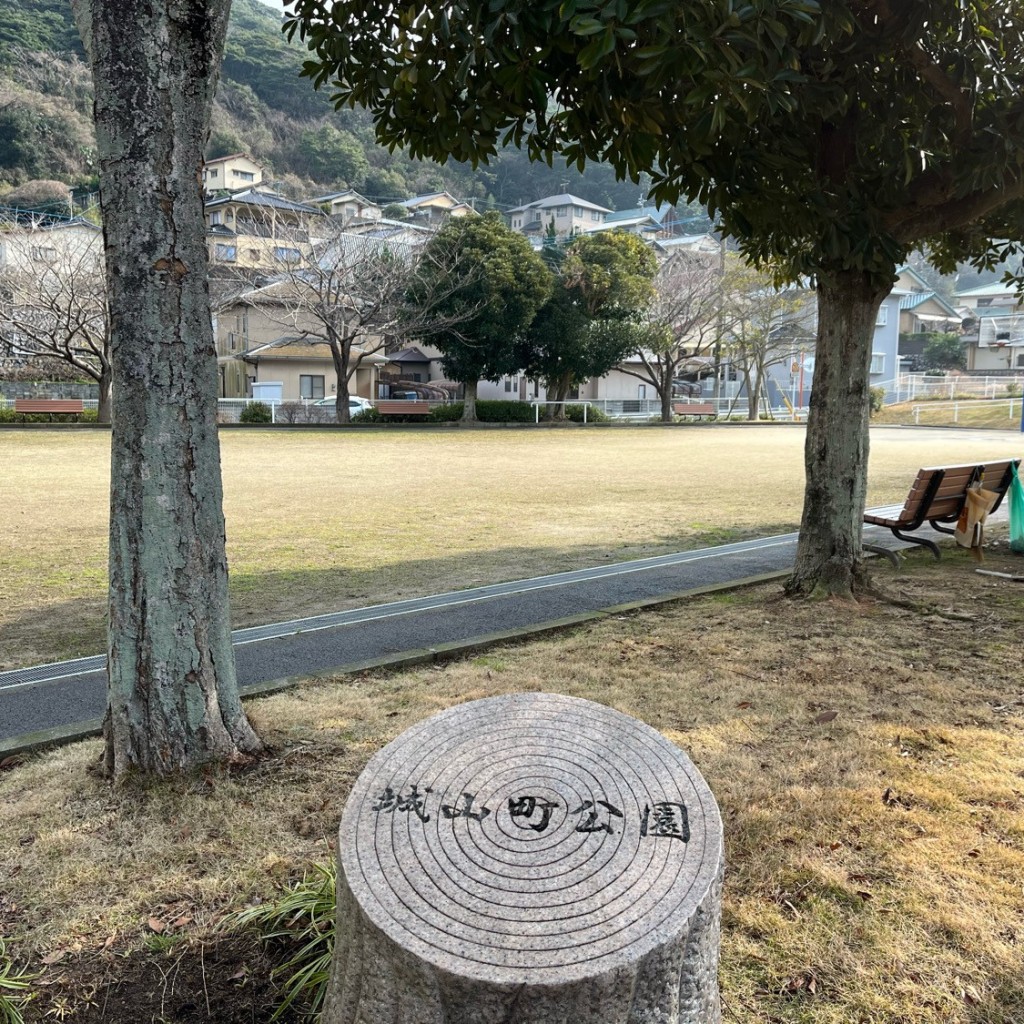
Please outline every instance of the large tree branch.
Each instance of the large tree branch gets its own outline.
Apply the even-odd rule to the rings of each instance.
[[[899,47],[910,65],[933,90],[938,97],[948,105],[953,115],[953,127],[951,141],[957,149],[969,145],[974,129],[974,108],[970,92],[962,87],[916,40]],[[866,0],[864,11],[857,13],[861,26],[870,31],[875,27],[864,17],[877,19],[878,26],[888,32],[898,34],[907,19],[894,13],[888,0]]]
[[[915,204],[911,211],[896,211],[885,221],[885,229],[898,241],[909,244],[915,243],[926,237],[966,227],[979,221],[1008,203],[1024,198],[1024,168],[1014,167],[1006,172],[1000,185],[993,188],[980,190],[923,207]]]

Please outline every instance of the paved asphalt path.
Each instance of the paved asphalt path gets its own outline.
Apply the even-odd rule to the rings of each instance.
[[[566,617],[789,569],[794,561],[797,534],[788,534],[461,591],[236,631],[233,635],[240,686],[243,691],[285,677],[325,674],[339,667],[510,630],[523,629]],[[0,745],[27,734],[94,721],[104,714],[106,679],[104,657],[95,657],[0,673]]]

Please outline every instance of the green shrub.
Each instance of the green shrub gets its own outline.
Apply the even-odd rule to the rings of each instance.
[[[13,408],[4,407],[0,407],[0,423],[11,423],[16,422],[16,414]]]
[[[497,400],[477,400],[476,405],[477,421],[491,423],[524,422],[534,422],[536,416],[533,406],[524,402]],[[464,402],[455,402],[440,406],[435,406],[431,411],[429,419],[434,422],[451,422],[461,420],[464,409]]]
[[[586,423],[597,423],[610,422],[610,417],[601,409],[592,405],[586,408]],[[584,405],[573,405],[565,406],[565,418],[571,421],[580,423],[584,422]],[[657,419],[660,423],[660,415]]]
[[[872,387],[870,390],[870,410],[872,414],[878,413],[882,410],[886,393],[884,387]]]
[[[497,400],[483,400],[476,403],[477,418],[482,422],[496,423],[515,422],[534,422],[536,415],[534,408],[528,403],[524,402]]]
[[[1007,396],[1012,398],[1021,396],[1022,392],[1022,388],[1020,384],[1016,382],[1009,382],[1006,387],[1006,392]]]
[[[80,416],[80,422],[89,423],[98,423],[98,409],[84,409]]]
[[[452,422],[461,419],[464,407],[462,402],[457,402],[434,406],[430,411],[427,419],[431,422]]]
[[[276,980],[283,977],[284,998],[270,1019],[277,1020],[296,1002],[306,1005],[309,1017],[317,1014],[322,1006],[329,978],[335,933],[336,869],[333,860],[325,865],[313,865],[313,872],[277,898],[233,915],[224,924],[230,930],[252,928],[257,930],[264,941],[288,940],[299,948],[284,964],[273,970],[271,977]]]
[[[271,407],[264,402],[256,401],[250,401],[243,408],[240,415],[239,422],[246,424],[268,424],[273,421],[273,417]]]
[[[362,410],[350,416],[350,423],[377,423],[382,422],[384,418],[380,411],[375,407],[371,407]]]

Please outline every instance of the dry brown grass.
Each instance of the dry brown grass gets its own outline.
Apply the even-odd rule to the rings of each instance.
[[[1019,1024],[1024,1018],[1024,705],[1019,639],[1024,623],[1024,587],[974,574],[972,562],[951,551],[939,565],[916,557],[899,577],[877,570],[894,596],[921,606],[918,613],[884,602],[860,606],[787,602],[774,587],[723,593],[612,619],[538,642],[502,648],[441,668],[320,681],[252,704],[253,719],[275,749],[275,757],[241,772],[164,785],[150,793],[116,792],[85,773],[99,746],[87,743],[33,758],[0,776],[0,926],[33,962],[67,952],[46,970],[45,1006],[72,1004],[97,976],[127,970],[123,954],[146,947],[151,916],[186,943],[200,939],[226,909],[271,891],[329,853],[347,791],[371,753],[412,723],[456,702],[512,691],[549,690],[598,700],[649,722],[688,751],[718,797],[726,827],[727,861],[722,972],[726,1022],[808,1024]],[[824,709],[839,712],[830,724],[814,722]]]
[[[955,408],[945,400],[909,402],[888,406],[872,417],[875,424],[899,424],[931,426],[979,428],[1002,430],[1017,428],[1021,421],[1021,399],[1016,397],[1012,402],[1007,398],[996,404],[968,397],[959,401],[959,407]],[[915,405],[920,410],[915,413]]]
[[[235,625],[255,624],[597,564],[605,558],[624,560],[796,528],[803,495],[803,428],[737,425],[716,427],[458,431],[229,431],[222,438],[232,602]],[[101,432],[0,431],[0,461],[6,523],[0,535],[0,669],[100,652],[104,647],[109,436]],[[869,504],[901,501],[917,466],[1020,453],[1020,434],[873,429]]]

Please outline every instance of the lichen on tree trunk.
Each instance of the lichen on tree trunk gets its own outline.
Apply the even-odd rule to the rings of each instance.
[[[794,573],[787,585],[787,593],[806,595],[818,593],[852,599],[863,584],[861,536],[866,489],[871,351],[878,309],[892,284],[858,271],[842,270],[818,275],[818,329],[813,382],[805,448],[805,496]]]
[[[231,0],[73,0],[74,13],[92,66],[101,200],[111,316],[111,357],[114,379],[111,469],[108,706],[104,729],[109,773],[164,774],[259,749],[260,745],[240,706],[231,644],[219,451],[216,422],[216,363],[209,303],[205,230],[199,175]]]

